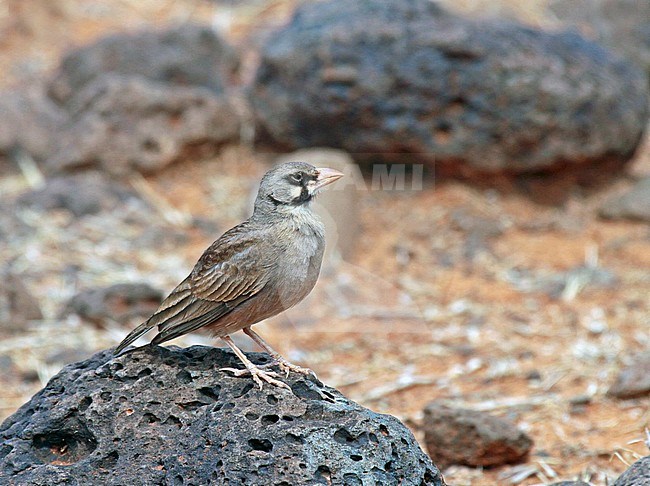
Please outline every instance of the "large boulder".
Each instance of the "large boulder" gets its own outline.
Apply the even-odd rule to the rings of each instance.
[[[133,171],[148,173],[161,169],[200,147],[212,150],[227,142],[235,140],[239,134],[239,124],[236,112],[226,98],[206,88],[197,86],[177,86],[137,76],[107,74],[98,78],[81,89],[68,103],[70,118],[68,126],[61,132],[58,149],[44,162],[51,173],[81,168],[95,167],[114,175],[123,175]]]
[[[17,201],[19,206],[24,206],[43,211],[58,209],[65,209],[76,217],[114,210],[121,204],[137,197],[133,191],[99,172],[87,171],[83,173],[59,176],[47,179],[41,187],[27,191],[18,197]]]
[[[237,53],[208,26],[186,24],[181,26],[160,30],[148,30],[126,34],[122,33],[112,35],[102,38],[96,42],[70,52],[64,57],[56,74],[50,83],[49,92],[52,98],[62,103],[67,102],[77,92],[98,78],[108,73],[141,76],[154,81],[183,86],[202,86],[216,92],[223,91],[230,77],[234,75],[239,63]]]
[[[250,378],[236,378],[219,368],[241,366],[236,357],[223,349],[197,346],[186,349],[149,346],[115,358],[109,350],[97,354],[85,361],[67,366],[38,393],[0,426],[0,483],[5,484],[55,485],[62,484],[222,484],[271,485],[325,484],[445,485],[440,473],[418,446],[411,432],[394,417],[374,413],[348,400],[337,391],[315,380],[292,374],[286,380],[292,391],[266,386],[261,391]],[[267,355],[248,354],[255,363],[265,362]]]
[[[568,166],[586,167],[585,172],[595,172],[596,167],[617,168],[631,157],[643,133],[648,113],[648,89],[642,72],[604,49],[574,33],[547,33],[508,22],[467,20],[448,13],[429,0],[333,0],[301,5],[289,24],[268,38],[250,95],[259,128],[259,141],[282,149],[323,146],[345,149],[357,159],[364,158],[436,163],[436,170],[461,174],[504,172],[515,173],[550,171]]]
[[[68,54],[47,86],[37,86],[5,92],[0,97],[0,154],[8,154],[17,158],[24,153],[44,165],[50,173],[93,167],[120,176],[132,171],[151,172],[158,170],[183,157],[203,156],[225,143],[237,140],[239,135],[239,115],[229,97],[228,87],[239,64],[237,53],[207,26],[187,25],[161,30],[112,35]]]

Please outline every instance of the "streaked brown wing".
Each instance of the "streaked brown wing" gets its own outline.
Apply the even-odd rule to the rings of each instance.
[[[260,243],[269,237],[266,231],[250,227],[250,223],[246,222],[226,232],[205,251],[188,277],[179,284],[161,304],[153,315],[129,334],[116,349],[116,354],[157,325],[160,332],[152,339],[152,344],[158,344],[214,323],[242,303],[255,295],[265,286],[269,279],[269,269],[274,263],[262,252]]]
[[[214,322],[229,312],[242,302],[252,297],[260,291],[268,281],[270,263],[259,252],[260,233],[235,231],[240,229],[235,228],[225,234],[203,253],[189,277],[182,282],[163,302],[157,312],[150,318],[152,327],[157,324],[160,332],[152,342],[162,342],[192,331]]]
[[[258,292],[268,281],[269,269],[274,263],[264,251],[264,241],[268,239],[268,231],[248,229],[244,224],[227,232],[210,247],[206,250],[195,266],[190,277],[190,284],[193,294],[201,299],[217,302],[226,302],[237,299],[242,295],[251,295]]]

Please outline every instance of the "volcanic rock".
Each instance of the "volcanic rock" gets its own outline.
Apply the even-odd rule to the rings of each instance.
[[[442,465],[462,465],[487,467],[519,462],[525,459],[533,444],[532,440],[509,421],[482,412],[452,408],[433,402],[424,409],[423,427],[425,434],[425,442],[430,456]]]
[[[89,359],[66,367],[26,404],[0,426],[0,483],[9,485],[110,484],[186,484],[276,485],[323,484],[445,485],[439,471],[421,450],[410,431],[395,418],[366,410],[315,379],[293,374],[284,380],[291,386],[291,391],[267,386],[260,390],[249,377],[235,378],[221,367],[242,367],[233,353],[221,349],[197,346],[185,349],[147,346],[115,358],[110,350],[98,353]],[[255,363],[268,360],[268,355],[248,354]]]
[[[63,132],[58,151],[46,161],[47,168],[53,172],[92,167],[96,167],[114,175],[123,175],[133,171],[148,173],[161,169],[179,159],[190,151],[202,148],[210,151],[225,143],[236,139],[239,133],[239,124],[237,115],[227,100],[206,88],[177,86],[149,80],[142,77],[107,74],[89,84],[70,100],[69,107],[71,122]]]
[[[250,95],[259,128],[259,142],[285,151],[318,145],[347,150],[355,159],[435,163],[436,172],[469,175],[477,173],[534,173],[570,167],[582,169],[582,173],[594,178],[598,166],[608,174],[631,158],[645,127],[648,109],[648,88],[643,71],[575,33],[548,33],[509,22],[467,20],[448,13],[429,0],[334,0],[302,4],[289,24],[272,35],[265,46]]]
[[[238,66],[239,61],[234,49],[218,36],[214,30],[207,26],[186,24],[181,26],[157,31],[149,30],[127,34],[121,33],[108,36],[71,52],[64,57],[49,89],[50,96],[61,103],[67,103],[75,94],[98,78],[110,73],[131,76],[140,76],[153,81],[182,86],[202,86],[216,93],[222,92]]]
[[[54,177],[46,181],[44,186],[21,195],[18,199],[19,204],[43,210],[66,209],[76,217],[97,213],[103,210],[112,210],[128,199],[136,197],[134,193],[116,181],[111,180],[100,173],[87,171],[83,173]]]
[[[646,456],[633,463],[613,484],[613,486],[647,486],[650,482],[650,456]]]

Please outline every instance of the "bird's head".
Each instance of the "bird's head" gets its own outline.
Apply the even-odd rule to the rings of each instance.
[[[308,163],[300,162],[289,162],[277,166],[266,173],[262,179],[255,205],[256,210],[260,208],[289,209],[305,205],[310,202],[323,187],[334,182],[343,176],[343,173],[333,169],[325,168],[317,168]]]

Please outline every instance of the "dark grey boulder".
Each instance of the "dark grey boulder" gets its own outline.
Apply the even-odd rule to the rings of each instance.
[[[76,217],[112,210],[129,200],[138,198],[133,191],[119,183],[98,172],[87,171],[82,173],[54,177],[45,181],[44,186],[24,193],[16,200],[20,206],[26,206],[40,210],[65,209]]]
[[[62,61],[60,67],[48,85],[6,92],[0,96],[0,153],[16,157],[23,154],[44,163],[45,169],[51,173],[94,167],[120,177],[132,171],[151,172],[158,170],[181,158],[206,156],[225,143],[237,140],[239,133],[239,117],[227,95],[227,86],[232,80],[239,62],[235,51],[206,26],[189,24],[171,29],[112,35],[68,54]]]
[[[67,102],[77,92],[96,79],[108,73],[142,76],[150,80],[177,85],[190,86],[202,86],[216,92],[222,92],[239,65],[237,53],[208,26],[189,24],[180,26],[157,31],[153,30],[107,36],[92,44],[76,49],[64,57],[56,74],[50,83],[49,92],[52,98],[60,102]]]
[[[321,484],[445,485],[439,471],[421,450],[410,431],[394,417],[374,413],[348,400],[335,390],[316,381],[292,374],[286,380],[292,391],[265,386],[261,391],[248,377],[237,378],[218,370],[223,367],[241,367],[233,353],[217,348],[196,346],[187,349],[147,347],[116,358],[107,350],[79,363],[67,366],[38,393],[0,426],[0,483],[11,485],[179,484],[284,485]],[[268,359],[268,355],[248,354],[258,364]]]
[[[650,483],[650,456],[646,456],[633,463],[632,466],[621,475],[613,484],[613,486],[648,486]]]
[[[250,95],[259,129],[259,142],[279,149],[290,150],[317,145],[345,149],[357,159],[435,163],[436,171],[462,175],[481,173],[524,173],[579,168],[590,177],[598,172],[614,170],[631,158],[645,128],[648,110],[648,87],[642,71],[575,33],[548,33],[508,22],[467,20],[448,13],[429,0],[333,0],[301,5],[289,24],[268,38]]]
[[[200,148],[212,150],[223,144],[237,139],[239,132],[238,115],[225,97],[203,87],[191,86],[177,86],[137,76],[125,76],[114,74],[107,74],[98,78],[81,89],[68,103],[70,122],[61,132],[58,150],[44,162],[50,172],[58,172],[91,167],[97,168],[114,175],[125,175],[132,171],[150,173],[161,169]]]

